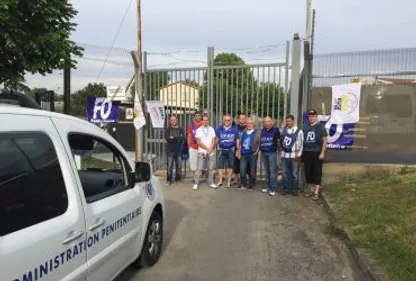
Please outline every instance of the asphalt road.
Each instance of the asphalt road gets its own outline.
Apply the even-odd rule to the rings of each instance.
[[[305,197],[281,196],[270,197],[257,190],[251,192],[222,188],[215,190],[204,187],[196,191],[191,190],[190,185],[180,185],[164,189],[167,207],[167,221],[165,227],[165,248],[160,260],[154,267],[139,270],[127,269],[116,281],[232,281],[236,280],[259,281],[298,281],[357,281],[362,280],[357,274],[346,248],[343,243],[325,234],[327,216],[322,206]]]

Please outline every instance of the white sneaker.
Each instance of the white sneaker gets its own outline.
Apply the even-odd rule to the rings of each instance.
[[[193,190],[197,190],[198,189],[198,185],[196,184],[194,184],[192,188]]]
[[[210,187],[216,189],[218,186],[216,184],[213,184],[209,185]]]
[[[269,190],[267,188],[263,188],[265,189],[262,189],[262,193],[267,193]]]
[[[223,185],[222,181],[219,181],[217,184],[217,186],[222,186]]]
[[[269,193],[270,196],[275,196],[276,194],[276,192],[274,191],[272,191],[270,192]]]

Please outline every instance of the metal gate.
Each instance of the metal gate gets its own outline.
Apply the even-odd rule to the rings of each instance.
[[[283,117],[287,114],[289,73],[288,56],[284,62],[263,64],[219,65],[208,63],[208,67],[181,68],[175,69],[158,69],[144,70],[144,76],[143,83],[145,100],[163,100],[168,114],[176,114],[181,127],[185,128],[193,120],[193,113],[197,110],[204,111],[210,118],[210,125],[215,128],[221,124],[223,114],[227,113],[236,118],[239,112],[257,116],[257,126],[262,126],[262,118],[268,115],[274,119],[275,124],[280,126],[283,121]],[[153,163],[155,169],[165,169],[167,161],[167,149],[163,129],[155,129],[149,124],[144,130],[143,146],[144,158]],[[185,164],[185,170],[189,167]]]

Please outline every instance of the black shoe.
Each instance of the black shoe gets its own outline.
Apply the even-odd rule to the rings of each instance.
[[[299,195],[297,191],[293,191],[291,194],[296,197]]]
[[[284,190],[282,193],[283,196],[285,196],[289,193],[288,192]]]

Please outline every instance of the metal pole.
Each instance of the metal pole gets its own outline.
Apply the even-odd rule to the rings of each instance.
[[[286,62],[285,69],[286,69],[285,74],[285,86],[284,105],[284,117],[285,119],[288,114],[288,103],[289,85],[289,68],[290,50],[290,43],[288,40],[286,43],[286,59],[285,64]],[[279,81],[280,79],[280,73],[279,75]]]
[[[312,97],[313,77],[313,58],[314,46],[315,26],[315,19],[316,15],[315,13],[315,9],[313,9],[312,16],[311,34],[310,49],[309,71],[309,79],[307,100],[306,102],[309,109],[312,105]]]
[[[294,36],[292,48],[292,71],[291,80],[290,113],[296,117],[297,120],[300,120],[299,108],[300,76],[301,47],[299,34],[295,32]]]
[[[304,43],[304,62],[303,79],[303,83],[302,88],[303,86],[301,101],[301,114],[302,114],[307,110],[308,106],[309,87],[309,83],[311,78],[310,75],[310,70],[311,66],[310,61],[311,61],[310,52],[310,44],[307,40]]]
[[[213,115],[214,109],[214,102],[213,89],[214,85],[213,81],[214,75],[213,76],[214,70],[213,72],[214,56],[214,47],[208,47],[207,52],[207,99],[208,111],[210,115],[210,122],[211,126],[213,126],[214,120],[214,113]]]
[[[311,42],[312,38],[312,0],[306,0],[306,28],[305,37],[306,41]]]
[[[136,73],[135,85],[135,89],[138,97],[139,97],[141,102],[143,98],[142,87],[142,40],[141,17],[141,0],[137,0],[137,65],[135,73]],[[143,139],[143,129],[135,130],[135,158],[136,162],[143,159],[143,151],[142,147]]]
[[[70,115],[70,95],[71,73],[70,62],[67,62],[67,66],[64,68],[63,73],[63,85],[64,89],[63,90],[64,114]]]

